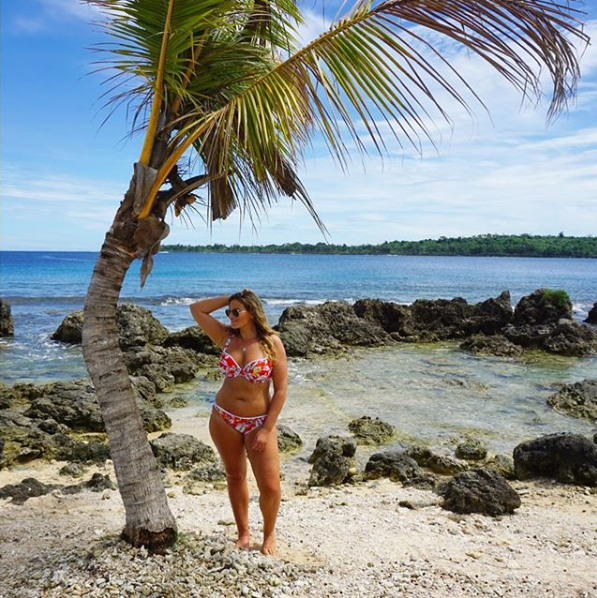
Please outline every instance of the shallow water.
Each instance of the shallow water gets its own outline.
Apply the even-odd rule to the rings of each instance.
[[[342,357],[312,360],[291,360],[289,368],[289,395],[280,420],[298,433],[304,441],[303,450],[286,462],[285,473],[292,478],[304,476],[304,464],[319,437],[331,434],[348,435],[348,422],[362,416],[378,417],[394,426],[397,432],[395,440],[384,448],[401,448],[418,441],[451,452],[462,436],[469,435],[482,441],[492,453],[511,454],[513,448],[523,440],[554,432],[573,432],[591,436],[597,429],[594,424],[557,413],[545,402],[549,395],[557,391],[559,384],[574,382],[597,374],[597,358],[567,358],[534,353],[516,359],[472,355],[460,350],[456,342],[404,345],[380,349],[357,349]],[[193,401],[193,406],[171,412],[177,418],[197,418],[197,426],[206,426],[211,403],[220,383],[199,379],[195,385],[178,392]],[[359,461],[364,461],[375,448],[358,448]]]

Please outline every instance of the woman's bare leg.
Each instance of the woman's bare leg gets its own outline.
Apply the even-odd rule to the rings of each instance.
[[[281,499],[280,472],[277,435],[275,427],[263,452],[258,452],[251,449],[252,441],[255,431],[245,435],[245,442],[249,458],[260,492],[260,508],[264,519],[263,534],[263,541],[261,552],[265,554],[274,554],[276,550],[275,526]]]
[[[226,471],[228,493],[238,532],[238,539],[235,545],[240,548],[248,549],[250,544],[250,533],[248,519],[249,496],[246,476],[247,472],[246,457],[243,435],[238,432],[222,420],[217,414],[212,412],[209,424],[210,433],[221,457]]]

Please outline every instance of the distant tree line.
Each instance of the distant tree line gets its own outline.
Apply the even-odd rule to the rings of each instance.
[[[487,234],[468,237],[429,239],[418,241],[387,241],[381,244],[341,245],[322,243],[311,244],[305,243],[293,243],[261,245],[230,245],[218,244],[193,246],[176,244],[162,246],[161,251],[174,252],[219,253],[300,254],[377,255],[412,255],[493,256],[540,257],[578,257],[593,258],[597,257],[597,237],[569,237],[561,233],[557,235],[542,236],[525,234],[519,235],[507,235]]]

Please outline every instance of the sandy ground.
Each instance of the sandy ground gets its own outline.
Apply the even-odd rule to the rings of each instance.
[[[597,597],[597,492],[585,488],[557,485],[547,481],[512,484],[522,496],[522,505],[515,515],[496,519],[475,515],[459,516],[440,509],[436,495],[384,480],[334,488],[302,490],[285,482],[278,531],[280,560],[311,566],[313,571],[299,596],[470,596]],[[8,580],[15,571],[31,568],[57,551],[65,552],[92,539],[118,535],[124,520],[124,510],[117,490],[100,493],[85,492],[79,495],[63,495],[58,492],[29,500],[22,506],[0,503],[0,579]],[[225,491],[206,485],[203,495],[186,495],[175,483],[167,488],[170,504],[182,532],[222,533],[233,539],[234,529]],[[57,471],[64,463],[32,465],[1,473],[3,485],[31,476],[43,482],[66,483]],[[260,519],[254,483],[252,479],[251,520],[257,545]],[[24,595],[13,589],[0,596]],[[412,508],[400,505],[409,500]],[[98,471],[110,473],[110,467]]]
[[[542,481],[511,483],[521,496],[522,505],[514,515],[495,519],[478,515],[457,515],[441,509],[437,495],[384,480],[332,488],[308,489],[294,477],[283,482],[283,496],[278,525],[279,560],[307,567],[310,571],[292,595],[320,597],[342,596],[385,597],[508,596],[597,598],[597,490]],[[29,500],[22,507],[0,500],[0,582],[27,578],[27,572],[43,565],[44,560],[97,540],[117,536],[124,523],[124,509],[117,490],[97,493],[87,492],[77,495],[62,495],[59,491]],[[226,491],[206,484],[199,495],[184,494],[175,474],[170,476],[167,488],[170,505],[182,533],[223,534],[234,540],[234,528]],[[0,473],[0,485],[18,482],[32,476],[45,483],[69,484],[74,482],[57,474],[64,463],[36,463]],[[182,415],[174,418],[173,432],[190,433],[211,445],[205,418],[191,419]],[[255,548],[259,547],[260,519],[255,482],[250,477],[251,501],[250,512]],[[27,590],[27,581],[11,584],[0,583],[0,597],[43,595]],[[85,481],[96,471],[115,477],[109,463],[105,468],[91,467],[85,475]],[[308,464],[299,458],[298,471],[304,470],[304,481],[308,480]],[[292,471],[297,472],[297,458],[292,458]]]

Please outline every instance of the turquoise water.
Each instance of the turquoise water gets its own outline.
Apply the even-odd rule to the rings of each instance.
[[[289,369],[289,396],[282,420],[298,432],[310,449],[321,434],[346,434],[349,420],[365,415],[380,417],[398,429],[395,447],[415,440],[450,447],[466,433],[481,438],[493,452],[508,452],[522,439],[562,430],[592,435],[595,425],[555,413],[545,401],[559,384],[597,376],[597,358],[566,358],[531,352],[518,359],[473,356],[459,350],[457,342],[425,345],[405,345],[375,350],[357,349],[338,359],[292,360]],[[285,308],[300,302],[315,304],[332,299],[354,300],[369,297],[408,303],[418,298],[451,298],[459,296],[474,302],[497,296],[502,290],[510,290],[513,304],[539,287],[563,288],[571,295],[577,320],[583,319],[597,297],[597,259],[561,259],[372,256],[158,254],[153,273],[144,289],[138,287],[138,264],[130,270],[121,296],[149,308],[171,331],[193,325],[187,307],[197,297],[227,293],[249,286],[262,296],[270,320],[275,323]],[[11,304],[15,321],[15,339],[0,341],[0,382],[47,381],[87,375],[79,348],[52,342],[49,337],[68,313],[82,308],[96,253],[0,252],[0,295]],[[208,409],[219,384],[200,375],[195,384],[176,390],[187,397],[192,406],[178,411],[176,418],[199,417],[197,425],[205,425]],[[369,451],[359,450],[364,459]]]
[[[582,319],[597,299],[597,259],[583,259],[388,256],[181,254],[157,254],[153,272],[144,288],[139,287],[139,264],[135,263],[128,273],[121,297],[147,307],[172,331],[192,325],[187,306],[197,297],[230,293],[249,286],[263,298],[268,317],[275,323],[286,307],[302,302],[316,304],[328,300],[355,300],[361,298],[379,298],[408,304],[419,298],[444,298],[463,297],[472,303],[496,296],[503,290],[510,290],[514,304],[523,296],[540,287],[563,288],[571,295],[577,319]],[[65,347],[49,339],[67,314],[82,308],[86,291],[97,254],[89,252],[0,252],[0,295],[12,305],[16,332],[13,340],[2,342],[0,380],[7,382],[23,379],[35,381],[85,375],[85,370],[78,348]]]

